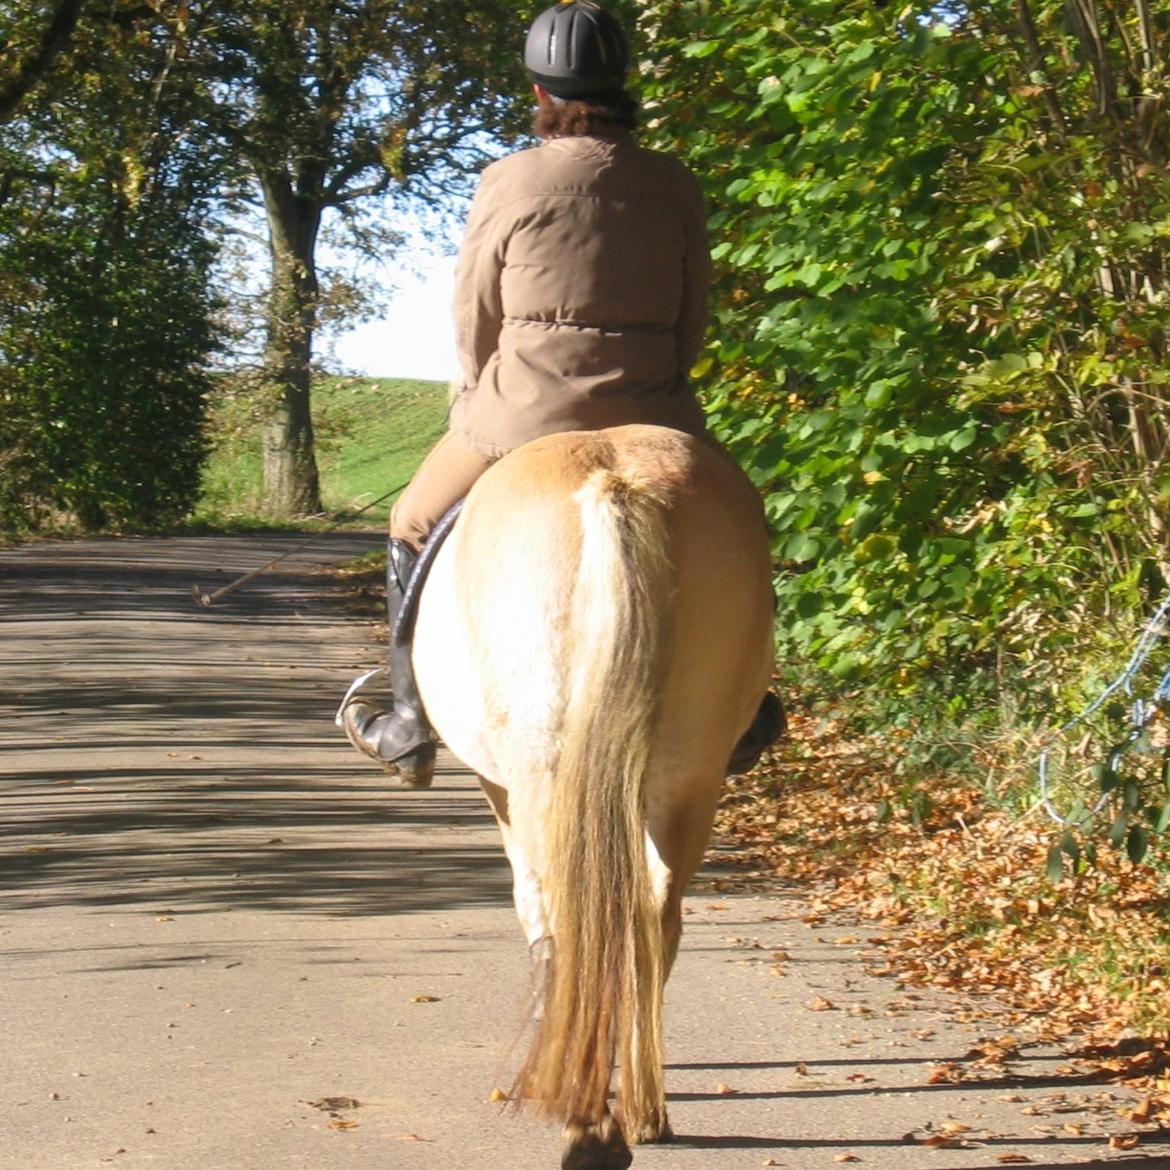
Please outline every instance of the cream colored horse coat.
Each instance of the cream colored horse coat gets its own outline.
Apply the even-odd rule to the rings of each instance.
[[[473,488],[453,535],[439,553],[422,598],[415,640],[416,675],[432,723],[452,752],[478,773],[499,820],[514,875],[516,909],[530,945],[552,940],[540,1023],[516,1092],[568,1122],[566,1165],[623,1166],[622,1136],[608,1115],[606,1096],[615,1060],[622,1066],[618,1105],[620,1129],[629,1142],[661,1136],[666,1128],[660,1021],[662,989],[678,944],[683,889],[701,861],[732,746],[748,727],[768,685],[773,661],[771,568],[761,502],[741,470],[715,446],[663,427],[628,427],[553,435],[522,447],[493,466]]]

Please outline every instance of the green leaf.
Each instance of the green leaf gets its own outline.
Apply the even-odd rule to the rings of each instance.
[[[1094,765],[1090,770],[1091,775],[1093,776],[1102,792],[1107,794],[1117,786],[1119,778],[1115,768],[1115,764],[1112,758],[1108,761]]]
[[[1054,884],[1058,883],[1064,878],[1064,854],[1060,845],[1050,847],[1047,853],[1047,862],[1046,869],[1048,880]]]
[[[929,816],[933,808],[933,803],[928,792],[922,789],[916,789],[912,795],[909,806],[911,821],[916,828],[921,828]]]
[[[957,453],[966,449],[974,443],[978,435],[978,428],[976,424],[972,424],[953,435],[949,444],[950,450]]]
[[[1122,800],[1123,807],[1126,813],[1132,813],[1137,810],[1140,803],[1140,790],[1136,781],[1131,778],[1124,781],[1122,792],[1123,793]]]
[[[1129,827],[1129,821],[1126,815],[1123,813],[1117,816],[1110,829],[1108,835],[1108,839],[1111,845],[1116,849],[1120,849],[1125,841]]]
[[[825,604],[825,598],[820,592],[810,590],[801,593],[797,599],[795,607],[797,616],[805,620],[812,618],[823,611]]]
[[[1126,838],[1126,850],[1129,860],[1135,864],[1140,864],[1147,854],[1149,843],[1148,833],[1140,826],[1135,825],[1130,828]]]
[[[1164,833],[1170,826],[1170,798],[1162,806],[1154,823],[1154,830],[1158,833]]]
[[[805,533],[798,533],[785,543],[783,556],[787,559],[798,562],[804,562],[813,560],[820,550],[820,543],[815,537]]]

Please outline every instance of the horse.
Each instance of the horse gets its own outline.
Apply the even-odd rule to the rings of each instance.
[[[476,773],[497,819],[513,876],[514,905],[538,974],[531,1044],[509,1097],[563,1123],[564,1170],[619,1170],[631,1164],[633,1143],[669,1139],[662,1054],[662,994],[681,939],[683,891],[702,860],[732,749],[752,721],[772,676],[774,614],[768,537],[759,496],[741,469],[716,444],[665,428],[633,425],[544,436],[504,456],[475,483],[420,595],[413,664],[428,716],[450,751]],[[621,1066],[614,1114],[607,1104],[615,1066]]]

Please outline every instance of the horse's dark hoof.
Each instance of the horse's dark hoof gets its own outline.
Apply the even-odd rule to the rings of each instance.
[[[631,1164],[633,1159],[631,1151],[619,1126],[612,1117],[605,1117],[601,1122],[588,1124],[568,1123],[564,1130],[564,1143],[561,1164],[563,1170],[626,1170]]]

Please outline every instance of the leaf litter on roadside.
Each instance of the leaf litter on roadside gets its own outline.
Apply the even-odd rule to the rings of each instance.
[[[1096,867],[1053,884],[1045,864],[1055,830],[1036,815],[1015,818],[987,803],[982,792],[946,775],[930,779],[930,810],[924,818],[899,805],[900,778],[892,775],[890,734],[869,740],[849,736],[832,718],[814,719],[797,710],[789,713],[793,736],[747,776],[729,778],[717,817],[713,858],[718,889],[755,889],[778,878],[798,886],[808,905],[794,917],[813,928],[843,917],[881,930],[879,937],[841,936],[866,946],[867,974],[896,977],[903,986],[928,987],[980,1000],[975,1016],[1005,1035],[988,1038],[962,1062],[936,1064],[929,1080],[935,1084],[1000,1074],[1033,1045],[1064,1048],[1072,1057],[1061,1076],[1121,1083],[1143,1095],[1133,1123],[1170,1126],[1170,961],[1166,957],[1170,934],[1170,874],[1102,849]]]

